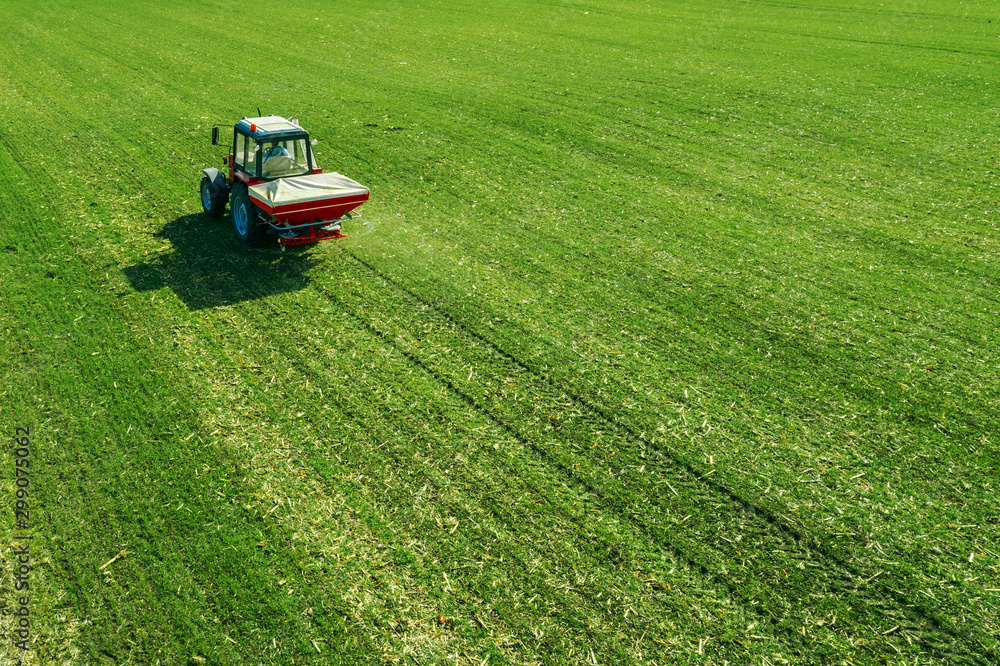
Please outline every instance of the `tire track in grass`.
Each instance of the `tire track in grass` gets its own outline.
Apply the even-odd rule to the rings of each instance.
[[[869,574],[872,573],[877,573],[879,572],[870,571]],[[867,574],[865,577],[867,578]]]
[[[255,325],[256,326],[251,327],[251,330],[266,330],[267,326],[267,322],[277,318],[285,320],[289,319],[286,313],[279,313],[278,312],[279,316],[268,319],[264,319],[259,326]],[[299,317],[292,318],[297,321]],[[292,337],[298,337],[297,335]]]
[[[887,619],[886,629],[898,622],[931,651],[956,649],[956,655],[978,644],[986,658],[993,658],[988,639],[976,630],[956,627],[922,604],[915,603],[896,587],[902,583],[894,577],[870,577],[832,551],[819,537],[791,524],[769,509],[757,505],[709,477],[673,449],[653,444],[643,433],[636,432],[600,407],[591,404],[535,369],[527,362],[512,356],[478,333],[467,329],[461,322],[441,308],[424,300],[403,285],[354,254],[350,253],[363,269],[412,302],[435,314],[426,318],[445,322],[455,329],[454,339],[466,341],[453,347],[470,350],[478,345],[487,349],[477,370],[480,374],[487,368],[496,370],[491,387],[498,389],[502,386],[499,369],[503,368],[511,375],[527,375],[525,387],[534,386],[533,394],[563,398],[576,412],[589,412],[594,420],[593,430],[617,430],[623,443],[641,456],[632,460],[637,465],[643,464],[645,451],[656,453],[672,468],[673,481],[688,488],[700,486],[704,501],[731,507],[727,510],[744,517],[743,526],[771,539],[803,567],[818,568],[827,572],[830,582],[818,583],[803,579],[796,581],[798,598],[786,597],[777,591],[787,584],[785,580],[771,580],[772,592],[763,594],[775,601],[782,600],[789,611],[797,609],[798,618],[808,618],[809,610],[801,605],[813,595],[822,598],[849,596],[856,591],[870,606],[856,614],[843,604],[834,605],[841,619],[855,615],[862,625],[867,613]],[[713,549],[702,551],[699,565],[714,572],[710,562],[730,560],[733,569],[738,570],[722,542],[717,539]],[[597,482],[592,487],[610,507],[627,505],[617,490]],[[441,380],[457,387],[455,368]],[[763,566],[773,571],[783,569],[781,558]],[[416,330],[415,324],[397,322],[401,329]],[[658,532],[653,526],[643,525],[654,536]],[[587,426],[579,429],[581,438],[586,437]],[[725,585],[738,592],[728,581],[719,581]],[[644,486],[636,484],[635,493],[641,492]],[[752,594],[744,597],[751,604],[754,600]],[[859,640],[872,640],[875,633]],[[690,543],[702,540],[698,534]],[[818,557],[822,562],[817,565],[813,560]],[[893,638],[876,639],[886,642]]]
[[[499,426],[515,435],[522,444],[526,444],[542,457],[551,459],[530,436],[524,434],[498,418],[486,408],[479,404],[474,398],[455,385],[453,381],[442,375],[393,341],[388,334],[373,327],[371,332],[383,338],[413,363],[420,367],[437,381],[446,386],[468,405],[480,411]],[[724,589],[733,590],[732,586],[711,571],[701,563],[691,557],[675,544],[669,546],[683,559],[687,560],[697,569],[715,579],[716,584],[721,583]],[[570,478],[579,485],[583,485],[587,494],[602,496],[606,499],[606,494],[602,494],[598,488],[588,482]],[[556,462],[566,476],[572,477],[573,473],[565,473],[570,466]],[[792,632],[786,632],[796,643],[798,637]],[[650,536],[658,536],[647,529],[646,533]],[[359,321],[361,325],[368,327],[372,325]]]
[[[438,377],[439,381],[441,379],[440,376]],[[447,384],[447,380],[443,380],[446,382]],[[467,394],[465,397],[468,398]]]
[[[519,444],[528,448],[539,458],[552,460],[534,439],[496,416],[448,378],[442,375],[418,357],[407,351],[391,339],[390,335],[374,326],[368,326],[369,331],[391,344],[395,350],[438,382],[468,406],[477,411],[500,429],[510,434]],[[584,534],[594,534],[593,526],[585,522],[581,514],[575,514],[549,498],[554,494],[525,481],[539,501],[546,501],[553,512],[577,526],[578,530]],[[576,478],[567,464],[556,461],[556,468],[579,492],[578,503],[583,506],[589,505],[588,496],[601,496],[600,491],[589,483]],[[665,547],[673,556],[698,573],[709,578],[714,585],[730,591],[728,587],[719,585],[720,579],[698,561],[692,558],[675,544],[667,543]],[[622,564],[622,556],[618,546],[609,540],[606,562],[612,566]],[[497,469],[502,473],[506,473],[512,476],[523,475],[527,465],[521,464],[511,464],[505,469]],[[646,549],[660,550],[664,545],[656,541],[646,543]],[[786,638],[791,637],[793,645],[799,643],[793,633],[787,632]],[[784,644],[783,637],[775,637],[779,644]],[[643,536],[651,536],[649,530],[643,530]],[[657,571],[647,566],[644,571]],[[365,324],[358,319],[359,324]]]
[[[314,385],[324,386],[324,379],[325,364],[321,362],[317,363],[316,358],[311,355],[302,353],[296,349],[289,352],[286,350],[280,350],[280,353],[290,355],[289,361],[298,373],[313,380]],[[511,509],[505,506],[508,502],[504,500],[504,504],[498,505],[494,505],[491,511],[499,518],[503,520],[494,527],[506,532],[505,525],[517,525],[530,524],[531,520],[525,521],[525,515],[530,519],[531,515],[538,511],[530,511],[526,514],[510,514]],[[251,322],[250,329],[255,329],[259,330],[266,327],[266,322],[277,320],[287,320],[287,313],[275,311],[273,317],[264,316],[259,323]],[[562,615],[565,620],[571,619],[576,613],[575,608],[579,605],[570,598],[560,602],[563,609]],[[425,472],[425,476],[421,477],[423,479],[428,479],[440,489],[446,488],[449,484],[447,475],[443,476],[439,475],[431,475]],[[522,466],[498,470],[502,473],[498,477],[514,479],[523,474],[526,468]],[[449,537],[441,543],[437,550],[432,545],[431,552],[440,552],[440,548],[444,548],[446,552],[456,552],[460,547],[452,545],[452,541],[460,539],[462,537]],[[524,569],[527,570],[531,568],[531,562],[526,561],[515,551],[511,551],[509,547],[505,550],[501,550],[501,555],[506,553],[508,561],[513,558],[516,562],[519,558],[524,565]],[[456,511],[457,515],[462,515],[464,524],[468,520],[475,524],[484,520],[483,516],[463,515],[463,511]],[[514,488],[503,494],[506,497],[524,497],[523,489]],[[399,424],[400,429],[405,429],[413,416],[408,413],[401,415],[402,420]],[[398,457],[395,457],[397,467],[404,469],[408,466],[412,466],[412,461],[408,461]],[[542,493],[537,486],[532,487],[529,483],[529,488],[533,491],[532,495],[544,497],[548,494],[555,494],[553,493]],[[528,635],[530,627],[528,627],[532,618],[529,616],[525,621],[523,627],[522,635]],[[300,325],[297,332],[295,329],[287,332],[294,338],[300,339],[300,333],[304,333]],[[488,588],[489,584],[484,584],[480,586],[485,596],[488,598],[490,594]],[[580,524],[579,517],[572,517],[571,523],[576,524],[580,530],[586,530],[586,527],[579,528]],[[532,586],[532,578],[528,578],[518,584],[522,586],[527,585]],[[458,504],[462,504],[461,497],[464,496],[460,493],[457,499],[451,500]],[[484,478],[497,478],[497,473],[490,473]],[[362,422],[364,417],[361,415],[353,416],[357,421]],[[405,503],[408,498],[405,494],[398,499]],[[417,520],[408,519],[407,522],[421,523],[418,516]],[[523,539],[527,538],[525,535],[521,534],[519,529],[518,538]],[[556,594],[554,598],[561,599],[565,596],[561,594]],[[598,558],[602,557],[603,549],[596,554]],[[533,503],[527,503],[524,505],[528,508],[533,507]],[[415,483],[419,485],[424,482],[418,479]],[[474,482],[481,482],[483,479],[476,478]],[[494,547],[494,560],[497,547]],[[577,624],[583,624],[583,621],[577,621]],[[293,400],[299,396],[292,396],[291,399]],[[375,337],[377,343],[381,338]],[[537,546],[529,546],[529,548],[537,548]],[[529,538],[527,542],[531,543],[532,539]],[[612,580],[611,588],[615,587]],[[537,534],[538,528],[535,528],[535,533]],[[390,453],[393,447],[389,447]],[[468,514],[467,508],[464,513]],[[626,618],[629,613],[626,611]],[[588,536],[587,541],[591,541]],[[591,593],[591,598],[595,593]],[[596,605],[591,602],[591,606]],[[584,547],[588,545],[585,542]],[[636,612],[632,609],[633,614]],[[325,385],[329,387],[329,383]],[[430,468],[434,468],[432,464]],[[586,594],[583,598],[587,598]]]

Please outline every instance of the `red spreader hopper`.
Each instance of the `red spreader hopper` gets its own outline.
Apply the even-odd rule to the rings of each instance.
[[[355,181],[336,172],[294,177],[288,177],[248,187],[249,197],[268,219],[268,224],[279,232],[279,242],[285,245],[296,245],[345,236],[341,231],[341,223],[352,218],[350,212],[369,199],[369,189]]]

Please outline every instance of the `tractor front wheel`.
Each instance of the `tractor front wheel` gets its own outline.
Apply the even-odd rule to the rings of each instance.
[[[204,212],[211,217],[221,217],[224,212],[226,202],[224,196],[213,190],[212,183],[206,175],[201,181],[200,192]]]
[[[251,202],[245,187],[237,187],[232,191],[231,210],[232,223],[236,238],[244,245],[250,247],[257,246],[264,235],[263,230],[259,225],[256,207]]]

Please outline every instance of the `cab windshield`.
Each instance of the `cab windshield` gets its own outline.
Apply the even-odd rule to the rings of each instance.
[[[305,175],[312,171],[312,167],[309,162],[306,138],[297,138],[272,141],[265,141],[260,144],[261,158],[261,178],[270,179],[292,176]]]

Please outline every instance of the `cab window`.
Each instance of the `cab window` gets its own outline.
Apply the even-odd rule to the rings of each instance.
[[[256,174],[256,145],[252,138],[246,135],[237,132],[235,137],[234,156],[234,164],[237,169],[246,171],[252,174]]]

